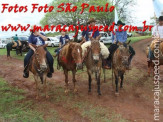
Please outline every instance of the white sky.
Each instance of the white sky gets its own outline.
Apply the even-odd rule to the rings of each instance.
[[[44,13],[42,12],[38,13],[38,12],[31,13],[31,8],[32,8],[31,4],[34,3],[39,3],[39,5],[44,5],[49,3],[53,0],[0,0],[0,35],[0,39],[1,37],[12,36],[16,34],[16,33],[20,35],[28,34],[30,32],[27,32],[23,33],[19,31],[20,32],[1,32],[1,27],[2,25],[6,25],[10,24],[15,25],[19,24],[24,25],[31,24],[31,25],[35,24],[39,24],[39,23],[41,19],[44,15]],[[150,25],[150,19],[153,15],[154,17],[154,10],[152,2],[152,0],[136,0],[136,5],[133,12],[132,13],[135,18],[133,25],[141,26],[143,21],[146,20],[148,25],[149,23]],[[9,5],[14,5],[17,3],[20,7],[20,5],[23,6],[27,5],[28,7],[28,11],[25,13],[15,13],[13,12],[9,13],[6,11],[3,13],[1,13],[2,9],[2,5],[1,4],[5,4],[3,3],[9,3]],[[159,1],[163,3],[163,0],[161,0]]]

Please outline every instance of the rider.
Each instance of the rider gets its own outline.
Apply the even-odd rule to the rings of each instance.
[[[85,41],[90,41],[90,39],[88,38],[93,37],[95,39],[99,37],[100,35],[99,31],[97,29],[93,34],[93,30],[89,30],[89,27],[88,27],[86,31],[85,29],[82,33],[82,39],[85,43]],[[96,22],[97,21],[93,18],[90,18],[88,22],[87,21],[88,26],[89,26],[93,28],[95,26]]]
[[[59,41],[59,48],[58,48],[55,50],[56,54],[54,57],[56,57],[59,53],[62,47],[67,43],[68,43],[68,42],[70,39],[68,35],[67,35],[65,31],[61,30],[61,35]]]
[[[47,40],[47,38],[44,34],[39,32],[40,31],[33,30],[34,26],[32,26],[31,29],[31,34],[28,40],[29,45],[30,49],[24,59],[24,72],[23,76],[24,78],[28,78],[29,76],[29,71],[28,67],[30,60],[36,49],[32,46],[32,44],[35,45],[39,46],[44,45],[46,40]],[[54,73],[53,64],[54,61],[52,56],[46,48],[45,50],[47,51],[46,55],[50,70],[50,71],[47,75],[47,77],[51,78],[52,76],[53,71]]]
[[[117,30],[115,33],[115,34],[116,35],[112,34],[112,40],[113,44],[109,47],[110,54],[108,58],[108,62],[110,69],[111,67],[112,57],[114,52],[115,52],[118,47],[117,43],[119,42],[124,43],[127,41],[127,32],[122,29],[121,28],[122,31]],[[129,47],[130,57],[129,58],[129,62],[128,69],[130,65],[132,59],[135,54],[135,53],[134,49],[130,46]],[[118,29],[121,27],[122,27],[126,24],[124,23],[123,22],[119,20],[115,25],[119,26]]]
[[[153,29],[152,34],[153,38],[158,38],[159,40],[160,42],[160,40],[163,41],[163,16],[161,16],[159,17],[159,21],[158,25],[156,25]],[[148,61],[152,60],[154,57],[154,55],[151,49],[149,49]],[[156,43],[157,40],[153,40],[153,43],[155,41]]]
[[[99,30],[96,30],[93,34],[93,29],[89,30],[89,26],[86,31],[85,29],[82,33],[82,39],[85,43],[85,41],[90,41],[90,37],[94,37],[92,38],[96,39],[99,37],[100,37],[100,35]],[[88,22],[87,21],[88,27],[89,25],[92,29],[95,25],[96,23],[96,21],[94,18],[90,18]],[[107,69],[110,67],[107,66],[107,62],[104,58],[103,63],[103,68]]]
[[[18,39],[17,33],[13,38],[13,39],[15,42],[19,40]]]

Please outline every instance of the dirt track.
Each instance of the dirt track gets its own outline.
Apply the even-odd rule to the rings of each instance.
[[[150,43],[151,39],[147,39],[135,43],[133,46],[136,52],[136,56],[135,56],[132,64],[133,70],[127,72],[125,76],[124,89],[120,90],[120,97],[115,97],[113,88],[111,84],[111,76],[107,76],[107,83],[102,83],[101,88],[102,94],[101,98],[97,97],[96,86],[95,82],[92,83],[92,94],[88,96],[88,86],[87,75],[84,73],[78,73],[77,80],[78,94],[71,96],[71,100],[66,97],[67,99],[56,104],[54,99],[58,96],[62,95],[56,93],[56,89],[64,88],[64,79],[63,72],[59,71],[55,71],[52,79],[48,79],[49,83],[49,94],[50,98],[47,100],[45,100],[45,97],[41,97],[39,100],[35,100],[35,85],[32,76],[27,79],[22,78],[23,65],[23,61],[15,59],[9,60],[6,59],[6,56],[0,56],[0,76],[4,77],[9,83],[20,88],[25,90],[27,99],[34,100],[35,103],[39,103],[40,105],[47,104],[46,112],[44,112],[45,120],[49,116],[48,109],[51,108],[57,111],[61,120],[66,121],[90,121],[89,117],[83,117],[79,111],[80,108],[76,109],[69,107],[76,102],[86,102],[95,106],[99,106],[106,109],[109,114],[111,110],[123,116],[121,117],[129,121],[133,121],[135,120],[143,122],[153,122],[153,93],[151,88],[153,84],[152,77],[150,78],[147,77],[147,68],[145,51],[145,47]],[[160,111],[163,111],[163,100],[161,100]],[[161,67],[161,76],[163,80],[163,67]],[[163,120],[163,114],[160,112],[160,120]],[[70,89],[72,89],[72,83],[70,78]],[[65,108],[65,103],[67,105]],[[44,110],[39,110],[42,111]]]

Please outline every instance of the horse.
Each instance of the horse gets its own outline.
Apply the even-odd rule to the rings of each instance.
[[[150,48],[153,53],[156,48],[158,49],[159,47],[159,65],[163,65],[163,41],[157,43],[157,40],[159,39],[157,39],[153,41],[152,42],[151,44],[147,46],[146,51],[147,58],[149,54],[149,50]],[[154,57],[153,59],[148,61],[147,63],[148,67],[148,76],[152,75],[151,74],[152,71],[154,76],[154,65],[153,61],[157,59]]]
[[[29,65],[29,71],[31,71],[33,73],[36,85],[37,95],[36,94],[36,99],[40,98],[39,97],[39,92],[38,83],[40,79],[41,81],[41,82],[44,86],[45,94],[46,98],[50,98],[49,97],[47,93],[47,84],[46,77],[47,79],[47,74],[49,71],[50,70],[47,62],[46,56],[46,52],[45,48],[47,47],[47,43],[46,45],[40,46],[32,45],[36,50],[31,58]]]
[[[62,67],[64,71],[65,79],[66,88],[65,93],[67,94],[69,92],[68,85],[68,72],[71,71],[72,71],[73,79],[74,89],[74,93],[77,92],[76,86],[75,84],[76,80],[75,75],[77,71],[77,70],[82,68],[82,54],[81,43],[72,42],[68,42],[61,50],[58,56],[58,63],[59,67]]]
[[[88,91],[90,94],[91,90],[92,74],[95,73],[95,77],[97,82],[97,88],[98,86],[97,91],[98,95],[101,95],[100,84],[101,71],[102,65],[102,60],[101,49],[99,40],[100,38],[95,39],[91,38],[91,42],[90,46],[87,47],[87,50],[84,57],[85,57],[84,60],[84,64],[86,65],[88,77],[88,81],[89,89]]]
[[[121,79],[120,88],[123,88],[123,84],[124,76],[125,71],[126,71],[129,64],[129,55],[130,57],[129,49],[129,45],[130,41],[127,43],[123,43],[119,42],[118,45],[119,46],[115,52],[114,52],[112,60],[112,68],[115,78],[116,90],[115,95],[118,96],[119,94],[118,90],[118,86],[119,78]]]
[[[19,52],[22,57],[22,52],[23,48],[28,46],[28,42],[24,41],[18,41],[16,42],[11,42],[6,45],[7,53],[7,58],[11,58],[10,53],[10,52],[12,49],[16,49],[16,53],[18,56]]]

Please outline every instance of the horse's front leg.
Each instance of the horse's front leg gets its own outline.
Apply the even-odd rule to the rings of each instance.
[[[124,74],[121,74],[121,79],[120,88],[123,88],[123,86]]]
[[[39,93],[38,82],[38,76],[34,75],[34,77],[36,85],[36,93],[37,91],[36,95],[36,99],[40,98],[39,97]]]
[[[75,83],[76,81],[75,76],[76,74],[76,70],[73,70],[72,72],[73,78],[74,90],[74,92],[78,92],[77,91]]]
[[[104,79],[104,83],[106,83],[106,73],[104,67],[103,69]]]
[[[88,91],[90,94],[91,90],[91,84],[92,80],[91,75],[91,71],[88,70],[87,72],[88,74],[88,81],[89,89]]]
[[[68,93],[69,92],[68,87],[68,71],[64,69],[65,78],[65,82],[66,88],[65,93]]]
[[[116,89],[116,93],[114,94],[119,95],[118,88],[118,74],[115,73],[115,79]]]
[[[100,77],[101,73],[98,72],[97,75],[97,84],[98,90],[97,88],[98,95],[101,95],[100,84]]]
[[[22,57],[22,47],[20,47],[20,53]]]
[[[47,75],[45,73],[43,76],[44,89],[44,91],[46,98],[50,98],[49,97],[47,93],[48,89],[47,82]]]

